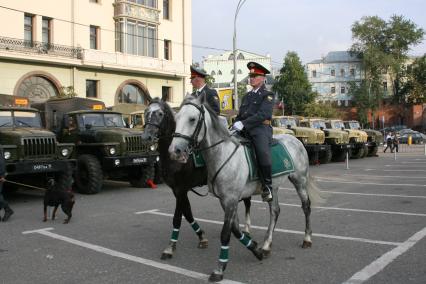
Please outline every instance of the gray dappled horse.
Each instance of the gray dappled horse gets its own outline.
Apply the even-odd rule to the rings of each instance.
[[[171,158],[182,163],[188,163],[192,151],[201,151],[207,167],[209,189],[219,200],[225,214],[221,235],[221,247],[218,266],[210,276],[209,281],[219,281],[223,279],[223,275],[228,259],[229,245],[231,233],[260,260],[265,256],[269,256],[271,250],[272,236],[280,211],[277,192],[278,186],[284,183],[287,175],[278,176],[273,178],[273,201],[269,202],[270,214],[270,220],[262,248],[258,249],[256,241],[252,240],[249,234],[240,230],[237,209],[239,201],[261,192],[261,185],[259,181],[249,182],[249,166],[246,160],[244,149],[236,139],[230,136],[228,131],[219,121],[217,116],[208,106],[204,105],[204,98],[185,97],[180,110],[175,116],[176,128],[172,142],[169,148]],[[311,237],[312,233],[310,223],[311,203],[321,199],[318,190],[310,178],[308,155],[302,143],[295,137],[288,135],[281,135],[274,138],[286,147],[294,162],[294,171],[288,175],[288,179],[293,183],[302,202],[302,206],[305,216],[305,233],[302,248],[311,247]],[[250,230],[246,225],[246,231]]]

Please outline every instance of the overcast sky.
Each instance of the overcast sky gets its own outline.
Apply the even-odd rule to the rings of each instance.
[[[402,15],[413,22],[426,31],[426,0],[246,0],[239,13],[237,20],[237,48],[263,55],[270,54],[274,66],[281,66],[285,55],[289,51],[296,51],[304,64],[312,60],[317,59],[331,51],[346,50],[351,46],[351,25],[364,16],[372,16],[376,15],[387,21],[391,15]],[[222,51],[194,47],[201,46],[228,50],[232,50],[233,25],[235,10],[239,0],[192,0],[193,52],[193,62],[200,62],[205,55],[222,53]],[[409,54],[418,55],[426,54],[426,39],[421,44],[415,47]]]

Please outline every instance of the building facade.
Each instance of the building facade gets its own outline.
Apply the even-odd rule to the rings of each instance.
[[[233,51],[229,51],[219,55],[209,55],[202,63],[204,68],[207,73],[211,75],[214,79],[214,87],[220,88],[224,88],[229,87],[233,85],[234,71],[234,58]],[[260,55],[240,50],[236,50],[237,58],[237,81],[240,82],[247,77],[248,71],[247,66],[247,62],[254,61],[262,65],[269,70],[271,70],[271,58],[269,55],[265,56]]]
[[[192,61],[191,8],[191,1],[155,0],[49,0],[38,1],[24,0],[20,1],[4,0],[0,9],[0,89],[1,94],[25,96],[36,103],[58,95],[65,89],[80,96],[100,99],[108,106],[124,103],[146,104],[154,97],[164,97],[174,106],[181,102],[185,93],[191,90],[188,78],[190,73],[189,68]]]

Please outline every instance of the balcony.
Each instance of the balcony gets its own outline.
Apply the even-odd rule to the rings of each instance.
[[[63,57],[73,59],[82,59],[82,49],[73,47],[55,44],[33,41],[28,41],[20,39],[10,38],[4,37],[0,37],[0,50],[2,50],[20,53],[34,55],[43,55],[48,56]]]
[[[114,4],[114,18],[127,17],[145,21],[153,23],[158,25],[160,22],[160,11],[157,9],[145,6],[122,0],[117,0]]]
[[[176,62],[149,57],[127,54],[116,52],[113,53],[96,50],[83,50],[83,66],[90,66],[116,70],[131,70],[136,72],[160,74],[165,75],[179,76],[182,77],[189,73],[189,69],[185,67],[184,62]]]

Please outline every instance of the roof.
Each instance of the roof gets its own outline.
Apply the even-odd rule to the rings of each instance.
[[[309,64],[328,63],[347,62],[360,62],[360,60],[357,56],[349,54],[351,53],[347,51],[330,51],[326,56],[321,59],[314,60],[308,63]]]
[[[236,50],[237,55],[237,59],[252,60],[252,59],[265,58],[270,58],[267,56],[261,55],[245,51],[241,50],[237,49],[239,50]],[[233,59],[229,59],[233,52],[234,51],[228,51],[219,55],[209,55],[206,59],[205,57],[204,61],[209,61],[224,60],[226,61],[231,60]],[[243,58],[240,57],[242,54]]]

